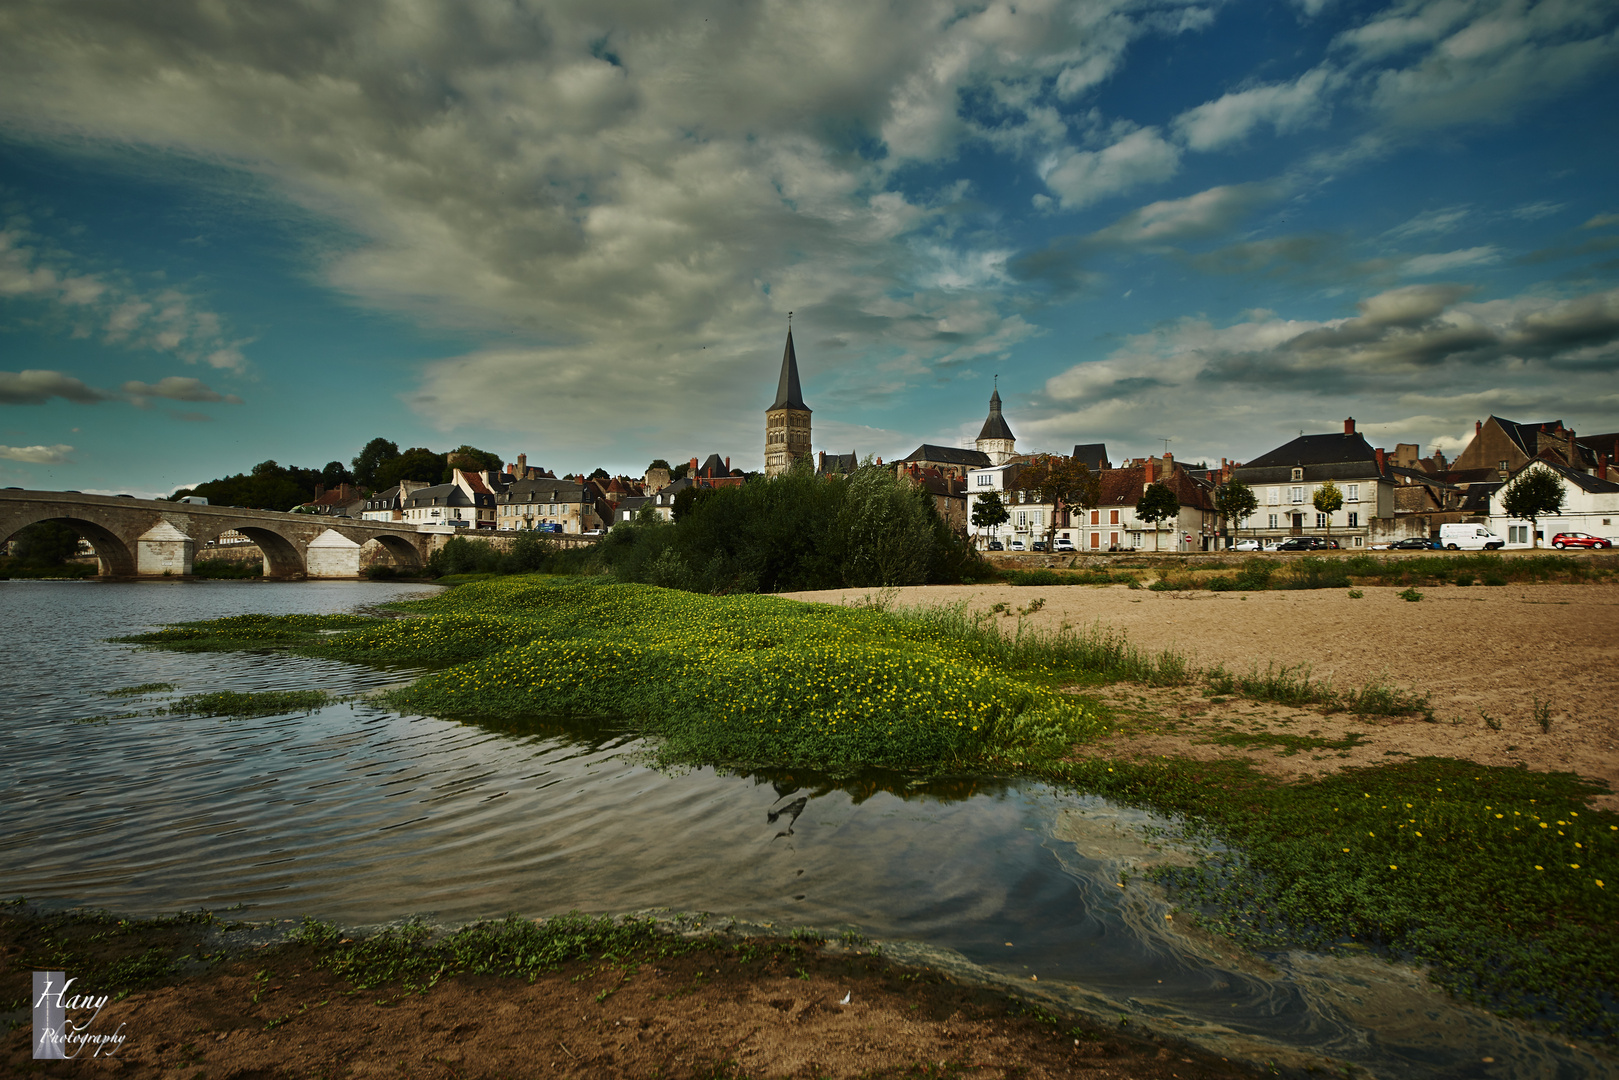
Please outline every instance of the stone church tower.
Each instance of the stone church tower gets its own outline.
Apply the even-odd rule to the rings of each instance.
[[[811,452],[811,410],[803,403],[792,333],[789,327],[775,402],[766,411],[765,473],[767,477],[778,476],[788,471],[796,460],[809,457]]]
[[[989,457],[991,465],[1005,464],[1016,456],[1014,449],[1015,437],[1002,415],[1002,404],[997,385],[991,394],[989,414],[975,442],[976,449]]]

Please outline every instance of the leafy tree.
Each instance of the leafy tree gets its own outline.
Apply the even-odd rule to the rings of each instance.
[[[415,447],[407,450],[397,457],[382,464],[373,475],[377,490],[389,488],[404,480],[432,484],[442,483],[446,468],[446,455],[438,454],[424,447]]]
[[[381,466],[398,458],[400,454],[397,443],[379,437],[371,440],[351,462],[356,484],[370,493],[393,485],[379,483],[377,474]]]
[[[650,472],[654,470],[660,470],[670,471],[671,467],[665,459],[659,458],[653,460],[647,467],[646,472]]]
[[[680,521],[691,511],[695,504],[712,495],[714,489],[693,486],[685,488],[676,494],[671,507],[673,520]]]
[[[1159,545],[1157,530],[1160,522],[1178,518],[1180,511],[1180,503],[1177,495],[1169,486],[1161,482],[1156,482],[1147,486],[1141,498],[1135,506],[1134,513],[1137,518],[1154,526],[1155,551]]]
[[[674,466],[671,470],[671,481],[684,478],[688,475],[690,468],[690,463],[687,461]]]
[[[610,476],[605,469],[599,467],[589,474],[589,479],[606,480],[610,479]]]
[[[339,461],[334,460],[328,463],[321,471],[321,477],[322,485],[328,489],[336,488],[343,483],[355,483],[354,475]]]
[[[1044,455],[1018,473],[1016,484],[1018,489],[1032,496],[1034,501],[1051,505],[1053,510],[1048,523],[1046,539],[1048,551],[1057,525],[1057,512],[1061,510],[1086,510],[1094,507],[1099,497],[1100,481],[1084,462],[1071,457]]]
[[[1214,498],[1215,508],[1223,519],[1234,522],[1236,528],[1240,531],[1242,521],[1254,514],[1257,510],[1259,504],[1256,496],[1251,487],[1239,481],[1232,481],[1218,489]]]
[[[1534,547],[1538,548],[1540,536],[1538,522],[1541,517],[1559,515],[1567,492],[1560,478],[1549,468],[1541,466],[1523,468],[1502,490],[1501,499],[1502,506],[1508,517],[1531,522]]]
[[[971,523],[980,529],[991,530],[1005,523],[1011,518],[998,491],[992,490],[978,494],[971,515]]]
[[[498,470],[504,465],[500,455],[478,449],[467,444],[462,445],[444,455],[444,466],[440,483],[449,483],[453,481],[453,469],[471,472],[490,470]]]
[[[1330,478],[1315,492],[1312,498],[1313,504],[1318,512],[1326,516],[1327,524],[1327,534],[1330,538],[1331,515],[1342,507],[1344,500],[1342,492]]]
[[[31,566],[61,566],[76,553],[80,535],[77,531],[69,526],[53,521],[40,521],[23,528],[11,538],[11,557],[19,563]]]
[[[187,495],[203,496],[215,505],[286,511],[311,500],[314,495],[314,486],[321,474],[314,470],[282,467],[273,460],[268,460],[253,467],[249,474],[236,474],[177,491],[170,498],[175,501]]]

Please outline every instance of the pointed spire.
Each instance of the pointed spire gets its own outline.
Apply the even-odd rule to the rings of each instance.
[[[776,400],[767,411],[779,409],[790,409],[810,411],[803,401],[790,321],[784,353]]]
[[[998,393],[998,375],[990,402],[990,411],[985,423],[978,436],[978,440],[1015,440],[1014,436],[1002,415],[1002,402]]]

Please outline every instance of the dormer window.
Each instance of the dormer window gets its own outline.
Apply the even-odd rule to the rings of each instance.
[[[1294,468],[1291,472],[1291,480],[1297,482],[1303,479],[1303,468]]]

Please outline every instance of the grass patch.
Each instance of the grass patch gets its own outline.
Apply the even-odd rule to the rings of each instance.
[[[1200,907],[1216,929],[1253,948],[1365,946],[1432,965],[1432,978],[1460,997],[1513,1016],[1537,1019],[1566,1033],[1610,1041],[1619,1039],[1619,898],[1619,814],[1590,808],[1590,798],[1607,789],[1574,776],[1429,758],[1340,771],[1317,780],[1283,784],[1239,763],[1086,761],[1051,769],[1052,775],[1118,800],[1195,818],[1202,833],[1231,844],[1235,850],[1195,868],[1169,868],[1157,874],[1181,902]]]
[[[174,624],[153,632],[114,638],[114,642],[154,646],[176,651],[194,652],[284,649],[319,641],[325,631],[349,629],[370,625],[383,621],[375,618],[345,614],[311,615],[262,615],[252,614],[204,621]]]
[[[121,698],[126,697],[134,697],[173,691],[175,687],[173,683],[159,682],[153,682],[102,691],[105,696]]]
[[[1360,715],[1419,716],[1431,723],[1434,718],[1429,695],[1399,689],[1378,680],[1359,690],[1340,691],[1328,681],[1314,681],[1307,665],[1278,667],[1271,663],[1263,672],[1256,668],[1247,675],[1233,675],[1220,668],[1214,669],[1203,676],[1210,689],[1219,694],[1239,694],[1254,699],[1295,707],[1317,707],[1328,713],[1346,711]]]
[[[1218,744],[1239,747],[1255,747],[1276,746],[1282,748],[1283,756],[1291,756],[1303,750],[1348,750],[1359,744],[1366,737],[1363,733],[1349,732],[1340,741],[1311,736],[1300,736],[1276,732],[1242,732],[1231,729],[1224,729],[1210,737],[1208,741]]]
[[[70,562],[54,565],[39,566],[8,559],[0,559],[0,579],[69,580],[92,578],[99,575],[99,564]]]
[[[331,703],[335,699],[325,691],[306,690],[302,691],[278,691],[247,693],[224,691],[191,695],[181,698],[159,711],[171,715],[205,715],[238,718],[310,712]]]
[[[1004,580],[1009,584],[1017,586],[1138,584],[1137,576],[1131,572],[1089,569],[1061,571],[1046,569],[1014,570],[1004,574]]]
[[[21,900],[0,903],[0,929],[6,940],[8,959],[5,974],[19,976],[15,985],[8,983],[6,1008],[26,1009],[27,1000],[9,1001],[9,995],[18,990],[27,993],[27,972],[34,970],[63,970],[71,972],[80,986],[119,999],[136,989],[168,979],[188,961],[210,958],[203,945],[215,923],[214,916],[203,911],[151,919],[122,918],[103,911],[78,909],[50,914],[31,913]]]

